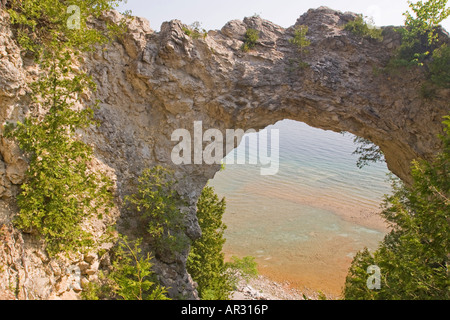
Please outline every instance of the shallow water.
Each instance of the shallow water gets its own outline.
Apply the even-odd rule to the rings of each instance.
[[[285,120],[267,129],[278,129],[280,134],[280,149],[279,172],[272,176],[261,176],[259,165],[235,165],[227,164],[225,171],[218,173],[210,183],[219,195],[227,199],[227,209],[223,219],[227,225],[225,251],[227,255],[256,256],[260,272],[278,281],[288,281],[300,288],[305,287],[336,295],[340,294],[352,257],[363,248],[375,249],[384,236],[387,230],[378,214],[383,195],[390,192],[390,186],[385,175],[389,172],[385,164],[374,164],[361,170],[356,167],[357,156],[351,154],[356,148],[353,142],[353,136],[316,129],[295,121]],[[235,152],[245,152],[245,144],[241,145]]]

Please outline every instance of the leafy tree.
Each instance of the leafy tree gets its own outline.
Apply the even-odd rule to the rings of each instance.
[[[102,275],[99,282],[91,282],[85,289],[83,293],[84,299],[89,300],[109,299],[128,300],[169,300],[166,296],[167,290],[158,284],[154,273],[152,270],[152,266],[150,254],[143,255],[140,247],[142,239],[135,240],[134,245],[125,236],[121,236],[117,247],[114,253],[115,257],[110,271],[106,276]]]
[[[355,137],[353,142],[357,145],[357,149],[352,153],[359,156],[357,163],[358,168],[362,168],[366,166],[370,163],[385,162],[385,158],[383,153],[380,148],[369,140],[359,137]]]
[[[7,9],[19,43],[24,51],[32,52],[42,71],[36,81],[30,84],[32,102],[46,112],[41,117],[31,114],[15,126],[11,124],[6,126],[5,137],[16,140],[20,147],[29,157],[30,166],[27,172],[26,181],[21,187],[22,193],[16,198],[20,210],[15,226],[25,231],[35,232],[45,238],[48,253],[53,256],[61,252],[69,253],[92,248],[94,241],[92,235],[80,227],[85,219],[107,213],[112,204],[111,183],[104,174],[91,172],[88,165],[93,156],[93,149],[78,138],[76,131],[94,125],[93,112],[95,105],[81,109],[75,105],[80,101],[80,96],[96,89],[94,83],[76,64],[81,52],[94,48],[95,44],[106,42],[112,33],[99,31],[88,27],[88,20],[115,6],[119,1],[102,0],[86,1],[77,0],[71,3],[80,9],[77,28],[73,28],[67,23],[72,13],[68,9],[68,4],[58,0],[12,0],[7,2]],[[118,33],[120,28],[110,25],[110,29]]]
[[[438,37],[436,31],[436,29],[443,20],[450,16],[450,8],[447,8],[447,4],[448,0],[430,0],[426,1],[418,1],[414,3],[412,1],[408,1],[411,10],[404,13],[406,18],[405,23],[406,28],[402,30],[403,42],[409,45],[416,42],[424,35],[425,35],[428,41],[428,46],[438,42]],[[429,55],[429,52],[424,53]]]
[[[119,26],[107,22],[107,29],[110,31],[102,31],[89,27],[89,20],[92,18],[99,18],[104,11],[112,9],[118,6],[123,0],[93,0],[89,1],[79,0],[68,1],[54,0],[8,0],[7,4],[8,12],[10,16],[11,22],[16,28],[17,38],[23,49],[28,50],[35,53],[36,57],[39,58],[42,52],[54,49],[53,43],[57,42],[64,45],[65,48],[70,48],[85,51],[93,49],[93,46],[97,44],[106,43],[111,36],[120,34],[123,30],[125,18]]]
[[[402,43],[395,58],[390,64],[391,67],[406,66],[423,66],[426,60],[439,45],[438,40],[437,28],[441,22],[447,18],[450,14],[450,8],[446,8],[448,0],[429,0],[427,1],[420,1],[414,2],[408,1],[410,10],[404,13],[405,18],[405,27],[398,30],[402,36]]]
[[[165,252],[175,253],[187,249],[189,241],[184,231],[184,222],[185,214],[179,208],[186,203],[178,194],[174,188],[176,182],[173,177],[173,172],[161,166],[157,166],[153,168],[145,170],[138,180],[138,189],[136,193],[126,197],[125,201],[133,206],[138,212],[142,214],[142,219],[147,227],[147,231],[150,236],[158,254]]]
[[[250,256],[243,257],[242,259],[235,256],[231,256],[231,261],[227,263],[227,268],[232,280],[232,283],[235,285],[238,279],[238,278],[242,278],[247,281],[258,276],[257,264],[254,257]]]
[[[409,187],[396,180],[393,181],[393,195],[386,197],[382,216],[392,225],[392,232],[387,235],[377,251],[371,253],[367,250],[362,251],[355,257],[347,277],[344,293],[345,299],[379,299],[383,300],[394,299],[450,299],[450,283],[448,270],[450,246],[450,179],[449,175],[450,155],[450,117],[446,117],[445,126],[445,134],[442,138],[443,142],[443,150],[431,163],[423,161],[414,161],[412,167],[413,185]],[[377,265],[381,270],[382,286],[380,290],[370,290],[366,285],[367,275],[366,270],[369,265]]]
[[[82,223],[87,217],[100,217],[112,207],[111,183],[105,174],[93,172],[87,167],[93,156],[92,148],[76,138],[76,131],[94,125],[92,108],[77,110],[74,105],[77,97],[85,92],[92,83],[86,75],[74,72],[72,65],[72,55],[69,51],[62,49],[58,52],[45,52],[45,59],[42,60],[41,67],[47,69],[47,74],[32,84],[34,102],[49,108],[48,112],[40,118],[30,116],[15,126],[10,124],[6,128],[5,136],[16,140],[23,151],[28,154],[30,164],[26,176],[26,181],[21,187],[22,192],[16,197],[20,210],[15,223],[17,227],[25,231],[36,232],[45,238],[48,254],[55,255],[61,252],[75,252],[80,249],[92,247],[93,243],[92,235],[82,229]]]
[[[365,21],[363,16],[362,15],[358,15],[355,20],[348,22],[344,27],[344,29],[358,36],[368,39],[372,39],[380,41],[383,40],[382,31],[382,30],[371,25],[367,22]]]
[[[197,214],[200,226],[202,230],[202,237],[193,242],[187,263],[187,269],[194,281],[198,283],[198,288],[199,296],[204,300],[228,300],[232,289],[226,270],[226,265],[224,262],[223,246],[225,242],[224,233],[226,229],[226,225],[221,221],[226,208],[225,199],[219,200],[218,196],[214,193],[214,189],[210,187],[206,187],[203,191],[197,205],[198,210]]]

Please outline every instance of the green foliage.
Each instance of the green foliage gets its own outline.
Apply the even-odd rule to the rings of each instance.
[[[36,232],[45,238],[48,254],[55,255],[60,252],[75,252],[79,249],[87,249],[93,245],[92,236],[81,228],[82,222],[91,217],[101,217],[112,205],[112,195],[110,191],[112,184],[104,174],[91,172],[87,166],[93,157],[92,147],[77,139],[76,131],[94,125],[92,108],[77,110],[74,105],[78,97],[92,87],[92,80],[84,74],[75,70],[72,65],[74,55],[62,47],[59,51],[45,51],[41,67],[47,70],[47,74],[32,84],[32,97],[35,103],[43,106],[49,110],[41,119],[30,116],[15,125],[7,124],[4,136],[16,139],[20,148],[28,155],[30,165],[26,175],[26,181],[21,187],[22,192],[16,197],[20,211],[15,222],[15,226],[25,231]]]
[[[205,39],[206,38],[208,34],[206,30],[201,27],[201,23],[199,22],[195,22],[189,26],[186,27],[186,26],[182,28],[183,32],[188,36],[194,39],[198,39],[201,38]]]
[[[368,39],[372,39],[380,41],[383,41],[382,30],[371,25],[367,22],[365,21],[363,16],[362,15],[358,15],[355,20],[348,22],[344,27],[344,29],[358,36]]]
[[[119,34],[123,29],[123,24],[118,25],[108,24],[108,30],[107,34],[96,29],[89,28],[89,19],[93,17],[97,18],[106,10],[112,9],[118,6],[123,0],[94,0],[90,1],[78,0],[74,0],[69,3],[65,1],[55,0],[9,0],[7,4],[8,12],[10,16],[12,24],[16,26],[17,30],[17,38],[23,49],[32,51],[39,56],[42,51],[46,50],[55,43],[64,43],[64,47],[76,49],[83,51],[91,49],[94,44],[105,43],[110,36]],[[73,19],[75,13],[68,10],[70,5],[76,5],[80,10],[77,19]],[[78,22],[80,26],[73,26],[74,21]]]
[[[114,299],[121,300],[169,300],[166,296],[166,289],[157,284],[156,278],[152,269],[153,265],[151,262],[152,259],[149,254],[143,256],[141,248],[142,239],[138,239],[133,244],[128,241],[127,237],[120,237],[119,244],[114,253],[115,257],[110,271],[106,276],[102,275],[99,283],[90,282],[84,289],[82,297],[86,300]]]
[[[374,258],[367,248],[356,254],[349,269],[344,288],[344,299],[349,300],[375,300],[380,292],[374,290],[370,290],[367,286],[367,282],[369,275],[367,272],[368,267],[376,264]]]
[[[303,69],[309,66],[310,65],[303,61],[306,54],[310,53],[309,52],[307,48],[309,47],[311,43],[306,37],[307,34],[309,29],[308,27],[303,25],[300,25],[295,27],[294,33],[294,37],[293,38],[289,40],[289,42],[297,47],[298,51],[298,55],[299,55],[296,62],[297,62],[299,68]]]
[[[155,168],[145,170],[138,180],[138,188],[137,193],[126,197],[125,201],[133,206],[137,212],[141,213],[143,221],[147,226],[147,231],[158,253],[167,252],[173,253],[188,249],[189,241],[184,231],[184,224],[185,214],[179,208],[185,204],[184,200],[178,195],[174,188],[176,182],[173,177],[173,172],[160,166],[153,167]]]
[[[214,193],[214,189],[210,187],[205,187],[197,204],[197,215],[202,232],[202,237],[194,242],[193,242],[187,263],[187,269],[194,281],[198,282],[198,290],[200,298],[204,300],[228,300],[232,290],[232,287],[227,273],[227,269],[224,260],[224,255],[222,251],[225,241],[224,234],[226,227],[222,221],[222,218],[226,208],[225,199],[219,200],[218,196]]]
[[[6,137],[17,141],[21,149],[28,155],[30,164],[26,181],[21,187],[21,194],[16,198],[20,211],[15,222],[16,226],[25,231],[36,233],[43,237],[47,245],[47,250],[51,257],[61,252],[68,253],[87,250],[94,245],[95,239],[81,227],[84,221],[93,217],[101,218],[112,205],[111,183],[105,174],[92,172],[88,165],[93,160],[93,149],[78,139],[78,131],[93,125],[93,105],[80,110],[76,103],[82,96],[95,89],[94,81],[76,66],[81,52],[93,49],[94,45],[105,43],[111,36],[118,35],[123,31],[123,25],[107,24],[107,31],[102,31],[88,27],[90,18],[99,17],[103,11],[117,6],[120,0],[97,0],[89,1],[75,0],[70,3],[80,9],[73,20],[74,14],[65,1],[53,0],[9,0],[6,6],[19,43],[24,51],[32,52],[42,71],[37,80],[29,85],[32,90],[31,97],[34,105],[47,113],[38,118],[31,115],[15,125],[7,124],[5,132]]]
[[[257,268],[257,264],[254,257],[250,256],[246,256],[241,259],[235,256],[232,256],[231,261],[226,264],[228,270],[234,284],[237,280],[234,276],[238,276],[248,281],[249,280],[258,276],[259,273]]]
[[[433,51],[432,61],[430,64],[431,82],[439,87],[450,88],[450,47],[445,44],[438,48]]]
[[[409,2],[411,11],[404,13],[406,19],[404,28],[398,29],[402,36],[402,43],[395,56],[390,61],[386,69],[389,73],[394,73],[398,70],[405,67],[425,67],[425,70],[428,74],[428,80],[423,86],[421,93],[422,97],[426,99],[433,99],[435,88],[450,88],[450,48],[445,44],[440,44],[439,42],[437,30],[439,23],[450,16],[450,8],[446,8],[448,0],[430,0],[425,2],[419,1],[415,3]]]
[[[346,299],[377,299],[384,300],[401,299],[410,300],[421,299],[446,300],[450,299],[448,266],[449,262],[450,242],[450,178],[449,174],[450,154],[450,117],[446,117],[445,126],[445,134],[442,138],[444,147],[442,151],[432,163],[421,161],[414,161],[412,167],[413,185],[409,187],[396,180],[393,181],[393,194],[386,197],[382,216],[392,225],[392,232],[387,235],[377,251],[372,254],[366,250],[356,256],[349,271],[345,286],[344,293]],[[369,290],[366,285],[367,276],[366,269],[370,265],[376,265],[381,269],[382,289],[375,291]]]
[[[212,187],[206,187],[203,191],[197,206],[198,210],[197,214],[200,225],[202,229],[202,237],[193,243],[187,264],[187,269],[193,279],[199,284],[198,291],[202,300],[228,300],[230,295],[240,279],[250,280],[258,275],[257,264],[254,257],[245,257],[241,259],[235,256],[231,257],[231,262],[224,263],[223,246],[225,242],[224,233],[226,229],[226,225],[221,221],[226,208],[225,199],[219,200]]]
[[[295,27],[294,33],[294,37],[288,41],[294,45],[298,48],[300,53],[307,53],[307,52],[306,48],[310,46],[311,43],[306,37],[307,34],[309,29],[308,26],[302,25],[300,25]]]
[[[437,29],[438,25],[450,15],[450,8],[446,8],[448,0],[430,0],[426,1],[417,1],[415,4],[408,0],[410,11],[404,13],[405,19],[405,27],[398,30],[402,36],[402,43],[395,57],[389,62],[388,69],[395,69],[400,67],[423,66],[429,56],[439,47]],[[438,57],[440,52],[436,52]]]
[[[410,67],[423,66],[426,58],[428,57],[430,50],[432,50],[431,46],[428,43],[427,37],[424,35],[420,35],[417,39],[413,40],[408,40],[403,39],[402,43],[393,59],[390,60],[388,64],[388,69],[395,70],[399,68],[405,67],[410,68]],[[403,31],[407,29],[399,29]]]
[[[420,90],[420,97],[425,100],[433,100],[436,96],[436,86],[429,82],[426,82],[422,84]]]
[[[242,51],[247,52],[255,48],[259,40],[259,31],[251,28],[248,28],[246,32],[243,46],[242,47]]]
[[[385,162],[384,155],[380,148],[369,140],[359,137],[355,137],[354,142],[357,146],[357,148],[353,154],[359,156],[357,163],[357,167],[361,169],[366,166],[370,163]]]
[[[429,46],[439,41],[436,31],[436,29],[443,20],[450,16],[450,8],[447,8],[447,4],[448,0],[429,0],[427,1],[418,1],[414,3],[412,1],[408,1],[411,10],[404,13],[405,19],[406,17],[405,24],[406,28],[402,30],[403,42],[409,45],[416,42],[421,36],[425,35]]]

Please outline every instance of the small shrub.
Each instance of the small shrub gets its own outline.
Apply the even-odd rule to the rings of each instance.
[[[382,30],[371,25],[365,21],[362,15],[358,15],[356,19],[347,23],[344,27],[345,30],[350,32],[358,36],[368,39],[372,39],[380,41],[383,41]]]
[[[420,66],[423,66],[428,57],[435,46],[435,44],[430,44],[428,38],[426,34],[417,34],[415,38],[411,38],[407,28],[401,28],[396,30],[401,34],[402,42],[395,55],[389,62],[388,65],[389,70],[395,70],[399,68],[408,68]]]
[[[238,270],[242,272],[242,274],[249,278],[252,278],[258,276],[257,264],[255,260],[256,258],[251,256],[247,256],[241,259],[235,256],[234,256],[230,259],[233,261],[228,263],[228,267],[231,269]]]
[[[297,47],[299,56],[297,57],[296,61],[292,60],[289,61],[292,66],[295,62],[297,68],[303,69],[309,66],[309,64],[305,62],[304,63],[304,59],[305,55],[309,53],[308,47],[309,47],[311,43],[306,37],[307,34],[309,29],[307,26],[301,25],[300,26],[296,26],[294,33],[294,37],[293,38],[289,40],[289,42]]]
[[[248,28],[246,32],[243,47],[242,45],[242,50],[245,52],[247,52],[255,48],[256,45],[259,39],[259,31],[251,28]]]
[[[241,259],[235,256],[232,256],[231,261],[226,264],[227,266],[229,276],[233,285],[236,286],[240,278],[245,279],[243,280],[248,281],[253,278],[257,277],[259,273],[257,269],[257,262],[255,261],[255,257],[247,256]]]
[[[125,202],[133,206],[138,212],[142,214],[142,219],[147,226],[147,230],[158,253],[169,252],[173,253],[180,252],[188,247],[189,241],[184,231],[184,221],[185,215],[179,208],[185,204],[183,200],[174,189],[175,181],[173,177],[173,172],[160,166],[153,167],[155,168],[145,170],[142,175],[138,180],[138,192],[125,198]]]
[[[133,244],[129,242],[127,237],[121,236],[119,240],[118,246],[115,250],[114,255],[115,257],[110,271],[107,275],[101,274],[99,282],[92,282],[85,286],[82,296],[85,300],[115,299],[120,300],[169,300],[166,296],[167,291],[157,283],[155,275],[152,269],[153,265],[149,254],[143,256],[140,246],[143,239],[138,239]]]
[[[197,22],[194,22],[194,23],[187,27],[186,26],[182,28],[182,29],[185,34],[193,39],[197,39],[201,38],[205,39],[207,36],[207,31],[201,27],[201,23]]]
[[[308,26],[302,25],[300,25],[295,27],[294,36],[293,38],[289,40],[290,43],[296,46],[301,54],[309,52],[305,49],[310,46],[311,43],[306,37],[307,34],[309,29]]]
[[[430,64],[430,70],[432,84],[433,83],[439,87],[450,88],[450,47],[445,44],[433,51],[432,61]]]

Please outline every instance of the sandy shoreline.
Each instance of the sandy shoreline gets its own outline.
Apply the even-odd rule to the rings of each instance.
[[[300,248],[300,252],[288,252],[289,248],[280,247],[280,253],[284,258],[281,266],[263,257],[256,257],[260,274],[277,283],[289,283],[289,287],[294,290],[313,293],[322,292],[327,295],[337,298],[341,296],[347,274],[353,258],[341,252],[346,251],[355,253],[363,248],[354,248],[346,238],[335,237],[332,241],[321,242],[319,247],[310,247]],[[261,196],[265,196],[325,210],[332,212],[347,222],[380,232],[384,234],[389,233],[389,228],[377,211],[366,207],[358,207],[340,204],[336,206],[336,201],[332,199],[325,199],[322,195],[310,196],[302,196],[295,189],[293,192],[272,190],[261,191],[251,190],[252,194],[256,192]],[[225,253],[229,258],[232,254],[242,257],[250,254],[243,252],[233,252],[229,250]]]
[[[295,288],[288,282],[277,282],[263,275],[260,275],[252,279],[248,280],[241,279],[232,295],[231,300],[281,300],[285,301],[300,300],[319,300],[325,298],[328,300],[338,300],[339,297],[324,294],[305,288],[302,290]]]
[[[340,263],[339,265],[335,265],[325,277],[323,270],[317,270],[324,268],[315,263],[296,265],[286,265],[281,269],[268,266],[263,266],[264,262],[257,259],[258,267],[258,271],[260,275],[269,281],[283,284],[283,285],[291,290],[301,292],[306,294],[309,296],[317,296],[320,292],[334,299],[338,299],[341,296],[348,268],[351,263],[351,259],[347,259],[346,263]],[[227,253],[227,256],[231,256],[232,254]],[[301,274],[297,271],[301,269]]]

